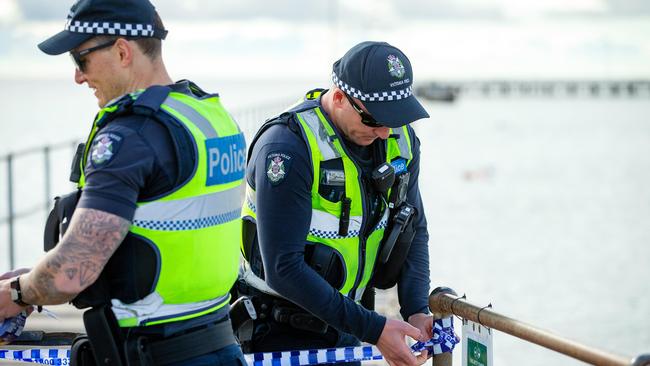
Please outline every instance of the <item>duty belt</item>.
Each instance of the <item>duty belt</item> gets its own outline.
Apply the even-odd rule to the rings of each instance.
[[[237,342],[232,333],[231,323],[228,319],[187,333],[162,340],[152,340],[145,336],[138,337],[134,340],[134,344],[129,344],[129,349],[136,353],[141,365],[162,365],[179,362],[210,353],[236,343]]]
[[[293,328],[321,334],[326,334],[328,327],[326,323],[302,308],[284,299],[277,297],[259,291],[255,291],[250,298],[243,298],[234,303],[231,308],[231,314],[233,314],[233,326],[234,330],[238,330],[246,321],[251,320],[259,319],[263,321],[273,321],[277,323],[290,325]],[[254,306],[254,311],[245,308],[247,304]]]

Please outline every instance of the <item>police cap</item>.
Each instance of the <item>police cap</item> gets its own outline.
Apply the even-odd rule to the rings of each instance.
[[[393,128],[399,127],[420,119],[430,117],[426,111],[413,94],[413,73],[409,59],[399,49],[384,42],[375,42],[367,41],[359,44],[350,49],[343,57],[334,63],[332,76],[334,84],[347,94],[362,101],[369,112],[380,124]]]
[[[154,37],[163,40],[168,32],[163,29],[158,29],[154,26],[156,13],[154,6],[147,0],[79,0],[71,8],[64,30],[46,40],[37,46],[48,55],[57,55],[71,50],[93,37],[101,35],[109,36],[140,37]]]

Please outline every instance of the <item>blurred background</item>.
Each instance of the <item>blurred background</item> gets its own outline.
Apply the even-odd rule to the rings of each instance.
[[[413,124],[422,142],[421,186],[429,226],[432,287],[450,286],[476,304],[493,304],[494,310],[602,349],[630,356],[650,351],[650,24],[650,2],[643,0],[411,0],[301,1],[293,0],[224,2],[201,0],[156,0],[156,6],[170,32],[162,51],[172,78],[191,79],[208,91],[216,91],[250,137],[258,126],[313,87],[330,87],[331,64],[357,42],[382,39],[400,48],[411,59],[416,89],[432,118]],[[13,267],[31,266],[42,253],[42,230],[50,197],[73,190],[67,179],[74,146],[87,135],[97,106],[91,90],[73,83],[74,67],[68,56],[50,57],[40,52],[35,45],[63,28],[71,1],[0,0],[0,273]],[[575,365],[576,361],[496,332],[493,357],[496,365]],[[78,314],[58,306],[59,322],[30,319],[32,329],[78,329]],[[390,290],[380,297],[382,311],[398,317],[398,303]],[[455,352],[455,364],[460,364],[460,352]]]

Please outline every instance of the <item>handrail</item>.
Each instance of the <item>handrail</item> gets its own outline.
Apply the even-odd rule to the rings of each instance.
[[[54,144],[24,149],[8,153],[4,155],[0,155],[0,162],[6,163],[6,185],[7,212],[5,216],[0,214],[0,225],[7,225],[7,231],[8,261],[9,269],[15,268],[16,247],[15,238],[15,221],[32,215],[40,211],[45,211],[49,208],[51,201],[51,178],[52,168],[51,153],[58,150],[69,148],[74,148],[79,140],[70,140]],[[23,210],[17,211],[15,205],[16,201],[14,195],[15,181],[14,183],[15,167],[22,167],[14,162],[18,159],[35,154],[42,154],[43,158],[44,196],[42,202]],[[65,165],[69,164],[66,160]]]
[[[573,358],[595,365],[632,366],[650,365],[650,355],[642,355],[633,360],[627,357],[613,354],[584,345],[515,319],[497,313],[490,309],[472,304],[466,301],[464,296],[460,297],[447,288],[437,288],[429,295],[429,305],[432,312],[436,313],[453,314],[491,328],[558,352]]]

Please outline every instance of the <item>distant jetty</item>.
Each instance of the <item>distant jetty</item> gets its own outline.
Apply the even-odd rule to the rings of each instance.
[[[451,102],[460,96],[466,96],[492,98],[523,97],[542,97],[553,98],[557,97],[594,98],[650,98],[650,80],[485,80],[481,81],[435,81],[422,83],[415,88],[415,94],[423,98],[434,101]]]

